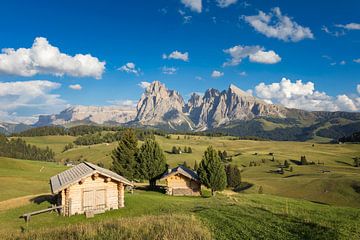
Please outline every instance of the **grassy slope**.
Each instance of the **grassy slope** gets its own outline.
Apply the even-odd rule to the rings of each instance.
[[[174,135],[169,139],[159,136],[155,137],[165,151],[171,151],[173,145],[179,147],[192,146],[193,154],[171,154],[165,153],[169,166],[174,166],[185,161],[192,167],[195,161],[200,162],[204,151],[209,145],[213,145],[216,149],[225,150],[231,155],[241,153],[241,155],[233,158],[233,162],[243,167],[242,179],[255,185],[246,192],[252,193],[257,192],[258,187],[262,186],[265,193],[289,197],[301,198],[313,201],[336,205],[360,207],[360,194],[356,193],[352,185],[356,184],[360,185],[360,170],[351,166],[353,157],[360,156],[360,148],[358,144],[347,144],[343,145],[333,144],[321,144],[310,142],[292,142],[232,140],[228,137],[208,137],[190,136],[190,140],[181,135],[179,140],[177,140],[178,135]],[[78,147],[57,155],[55,159],[64,161],[66,159],[74,160],[83,159],[96,163],[103,162],[107,168],[111,165],[111,151],[116,147],[117,143]],[[275,160],[280,162],[291,159],[299,160],[301,155],[306,155],[308,160],[316,162],[324,162],[325,165],[305,166],[299,166],[292,164],[294,172],[287,172],[283,175],[267,173],[271,170],[276,169],[276,162],[271,162],[269,152],[274,153]],[[63,150],[63,145],[71,141],[73,137],[63,136],[53,136],[55,137],[26,138],[31,143],[40,146],[47,146]],[[248,167],[250,161],[255,161],[262,166]],[[329,173],[321,173],[322,170],[329,170]],[[264,158],[266,163],[261,163]]]
[[[69,218],[57,216],[55,213],[39,215],[34,217],[28,227],[18,216],[25,212],[48,207],[49,203],[32,204],[0,213],[0,223],[2,227],[2,235],[23,227],[28,229],[30,233],[40,228],[54,228],[82,222],[88,223],[89,230],[97,227],[103,221],[122,218],[125,222],[135,217],[146,216],[152,216],[161,218],[166,215],[178,214],[200,219],[212,232],[214,239],[291,239],[355,239],[360,237],[360,210],[354,208],[332,207],[299,200],[289,199],[269,195],[251,194],[219,195],[212,198],[188,197],[171,197],[160,193],[137,191],[132,195],[127,193],[125,201],[127,207],[99,215],[92,219],[85,219],[84,215],[74,216]],[[155,226],[151,231],[160,231]]]
[[[0,197],[0,201],[23,196],[49,192],[49,178],[59,172],[65,169],[64,165],[59,165],[52,163],[33,161],[22,160],[18,160],[0,157],[0,186],[1,192]]]

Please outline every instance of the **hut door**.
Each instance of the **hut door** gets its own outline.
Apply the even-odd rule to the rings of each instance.
[[[94,195],[96,195],[95,199],[96,209],[101,210],[101,209],[105,209],[105,204],[106,206],[105,199],[105,189],[98,189],[97,191],[96,189],[96,194]]]
[[[83,210],[86,211],[91,211],[95,209],[95,199],[94,192],[93,190],[83,191]]]

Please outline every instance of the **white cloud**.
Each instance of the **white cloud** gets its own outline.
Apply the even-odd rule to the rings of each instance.
[[[360,93],[360,84],[357,85],[357,91],[359,95]]]
[[[357,63],[360,63],[360,58],[356,59],[352,60]]]
[[[163,66],[162,69],[162,73],[164,74],[171,75],[176,74],[177,70],[175,67],[169,67]]]
[[[125,100],[112,100],[106,101],[109,103],[113,105],[127,109],[132,109],[136,106],[137,102],[138,101],[132,100],[127,99]]]
[[[137,85],[142,88],[145,89],[152,84],[149,82],[143,81],[138,84]]]
[[[314,37],[309,27],[304,27],[300,25],[287,16],[282,14],[279,7],[277,7],[272,9],[273,10],[269,14],[259,11],[258,15],[248,16],[244,17],[245,21],[249,23],[255,30],[263,34],[268,37],[276,38],[285,41],[290,41],[297,42],[304,39],[308,38],[313,39]]]
[[[234,4],[238,1],[236,0],[215,0],[217,1],[217,5],[222,8],[228,7],[229,5]]]
[[[238,74],[241,76],[247,76],[247,73],[244,71],[243,71]]]
[[[360,111],[360,101],[356,98],[352,98],[346,95],[339,95],[334,98],[326,94],[327,93],[315,90],[315,85],[311,82],[304,83],[300,80],[293,82],[289,79],[284,78],[278,83],[273,83],[266,85],[265,83],[261,83],[254,88],[257,96],[269,102],[270,101],[276,104],[281,104],[287,107],[315,111]]]
[[[119,68],[117,69],[120,71],[128,73],[132,73],[138,76],[140,74],[141,70],[138,68],[136,68],[136,65],[134,63],[130,62],[127,63]]]
[[[343,60],[338,64],[343,65],[347,64],[346,63],[346,62],[347,61]]]
[[[81,90],[82,88],[83,87],[79,84],[72,84],[74,85],[69,85],[69,88],[75,90]]]
[[[202,12],[202,0],[181,0],[181,1],[185,6],[189,8],[193,11],[200,13]]]
[[[330,30],[328,27],[324,26],[320,29],[322,30],[326,33],[336,37],[338,37],[342,36],[346,34],[344,30],[339,31],[335,30]]]
[[[187,61],[185,62],[189,61],[189,56],[188,52],[181,53],[181,52],[176,50],[174,51],[168,55],[164,54],[162,56],[163,59],[175,59],[185,61]]]
[[[254,54],[249,55],[249,58],[251,62],[254,62],[268,64],[273,64],[277,63],[281,61],[281,57],[271,50],[272,51],[264,51],[260,50]]]
[[[244,46],[238,45],[228,49],[223,50],[231,56],[231,59],[229,59],[222,65],[225,66],[235,66],[241,63],[242,59],[249,57],[249,61],[254,62],[268,64],[273,64],[277,63],[281,61],[281,57],[272,50],[268,51],[264,51],[264,48],[259,46]]]
[[[62,84],[45,80],[32,80],[34,81],[19,82],[0,82],[0,110],[3,120],[10,119],[14,120],[16,118],[17,120],[33,118],[33,115],[38,114],[42,114],[53,113],[64,109],[67,105],[65,101],[59,97],[61,95],[50,93],[54,90],[59,89]]]
[[[215,70],[214,70],[211,75],[211,77],[216,78],[222,77],[224,74],[225,73]]]
[[[93,77],[100,80],[105,69],[105,62],[101,62],[98,58],[94,57],[89,54],[76,54],[74,57],[60,52],[58,48],[51,45],[46,38],[41,37],[37,37],[34,42],[31,48],[20,48],[16,50],[12,48],[8,48],[2,49],[2,53],[0,55],[0,73],[23,76],[29,77],[38,74],[50,74],[58,76],[68,75],[78,77]]]
[[[341,28],[343,28],[349,30],[360,30],[360,23],[351,23],[343,25],[341,24],[337,24],[334,26]]]

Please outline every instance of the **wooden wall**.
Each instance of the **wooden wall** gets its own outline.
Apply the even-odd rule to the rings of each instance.
[[[62,191],[58,194],[61,196],[61,202],[64,207],[63,211],[63,215],[67,216],[77,214],[81,214],[87,211],[95,210],[95,212],[102,212],[106,210],[117,209],[124,206],[124,185],[106,178],[100,175],[101,176],[94,177],[90,176]],[[97,206],[96,209],[92,209],[94,208],[90,206]]]
[[[167,183],[167,194],[172,195],[200,195],[201,186],[199,182],[190,179],[180,174],[176,174],[176,175],[171,176],[166,179]]]

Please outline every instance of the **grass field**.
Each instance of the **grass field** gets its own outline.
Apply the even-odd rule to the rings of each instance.
[[[232,160],[241,166],[243,180],[255,185],[239,194],[229,190],[210,198],[194,197],[171,197],[161,193],[136,190],[134,194],[126,194],[125,208],[98,215],[94,218],[88,220],[82,215],[74,216],[69,218],[50,213],[34,216],[28,226],[19,216],[25,213],[49,207],[49,177],[67,168],[62,165],[55,163],[0,158],[0,186],[2,190],[0,197],[0,239],[155,239],[163,238],[172,239],[235,239],[360,239],[360,193],[353,186],[360,183],[359,169],[350,166],[351,156],[359,154],[358,145],[339,145],[317,144],[312,148],[312,143],[235,141],[225,138],[192,137],[193,139],[180,140],[157,137],[164,150],[170,150],[173,145],[193,147],[193,154],[176,155],[165,153],[169,162],[174,165],[185,160],[190,163],[196,160],[200,161],[203,150],[210,144],[221,150],[226,150],[231,154],[242,153]],[[275,169],[276,162],[272,162],[268,152],[274,152],[275,159],[296,159],[297,154],[306,154],[309,160],[322,160],[326,165],[293,166],[294,170],[283,175],[267,173],[269,169]],[[76,158],[80,156],[94,162],[112,150],[116,143],[108,145],[104,144],[87,147],[79,147],[66,152],[57,154],[57,158],[70,157]],[[39,145],[52,147],[52,140],[61,150],[61,144],[66,144],[65,137],[47,138],[47,143],[38,142]],[[247,167],[250,159],[259,162],[261,166]],[[264,194],[258,194],[258,186],[263,186]],[[31,143],[37,144],[35,137]],[[320,173],[325,169],[331,172]]]
[[[192,167],[195,161],[200,162],[204,151],[210,145],[221,151],[226,150],[229,155],[239,155],[232,158],[233,162],[242,168],[242,180],[255,185],[245,192],[256,193],[259,187],[263,187],[264,193],[287,197],[299,198],[322,203],[343,206],[360,207],[360,195],[356,190],[360,185],[360,169],[352,166],[353,157],[360,156],[360,144],[330,144],[306,142],[265,141],[233,140],[229,137],[209,137],[172,135],[170,139],[159,136],[155,137],[165,152],[168,164],[173,167],[185,161]],[[63,146],[72,141],[74,137],[62,136],[43,137],[25,138],[29,143],[42,147],[49,146],[57,151],[56,157],[57,161],[74,160],[85,160],[96,163],[103,162],[107,168],[111,166],[111,151],[116,147],[117,143],[92,145],[93,146],[80,146],[62,153]],[[277,169],[278,161],[282,164],[284,160],[288,160],[293,168],[293,172],[285,171],[284,175],[269,173],[270,170]],[[308,161],[325,163],[323,165],[316,165],[298,166],[290,160],[300,160],[300,155],[306,155]],[[173,146],[180,147],[191,146],[193,153],[169,154]],[[261,166],[249,167],[249,161],[256,161]],[[268,153],[274,153],[275,162],[269,161],[273,158]]]

